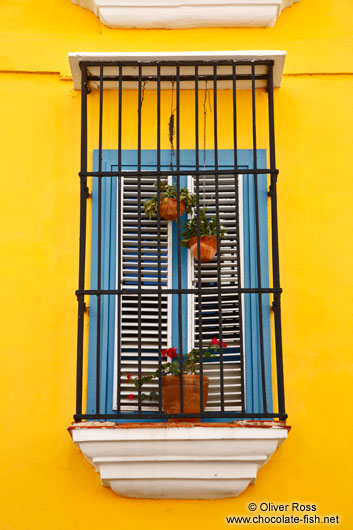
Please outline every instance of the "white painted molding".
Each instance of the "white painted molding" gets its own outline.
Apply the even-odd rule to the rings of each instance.
[[[270,27],[274,25],[282,10],[301,0],[223,0],[219,1],[214,0],[77,0],[71,0],[76,4],[91,10],[100,19],[102,23],[112,28],[162,28],[169,29],[207,27]]]
[[[249,484],[255,483],[258,469],[265,464],[283,441],[287,438],[288,430],[286,426],[274,422],[265,427],[230,425],[214,424],[169,426],[165,424],[118,426],[112,423],[87,422],[70,426],[69,430],[75,443],[100,475],[103,485],[109,487],[120,496],[138,498],[209,499],[217,499],[237,496],[245,490]]]
[[[155,67],[148,68],[148,63],[159,61],[167,62],[180,61],[187,62],[206,61],[273,61],[273,84],[276,89],[281,83],[286,55],[286,51],[272,50],[235,50],[237,51],[167,52],[73,52],[68,54],[72,77],[75,89],[81,89],[81,72],[80,63],[85,61],[96,62],[100,64],[113,61],[121,63],[128,62],[146,63],[145,73],[155,74]],[[138,80],[138,66],[124,66],[124,74]],[[240,89],[251,89],[251,81],[239,81],[236,87]],[[251,74],[251,66],[238,66],[238,74]],[[194,82],[181,81],[181,89],[194,89]],[[104,83],[104,89],[117,89],[118,83],[108,81]],[[90,74],[94,74],[99,77],[99,66],[89,66],[88,70]],[[257,74],[268,72],[268,65],[257,66]],[[232,88],[232,82],[220,82],[217,88]],[[124,82],[124,89],[136,88],[136,82]],[[266,87],[266,80],[256,80],[256,88]],[[90,89],[99,89],[99,81],[90,81]],[[220,74],[230,68],[229,66],[218,66],[218,73]],[[146,86],[147,90],[156,88],[156,83],[148,82]],[[161,88],[170,88],[170,83],[161,82]],[[175,67],[165,66],[170,69],[170,74],[175,75]],[[180,71],[181,79],[184,71],[188,66],[181,66]],[[108,76],[110,67],[105,67]],[[208,71],[212,73],[212,64]]]

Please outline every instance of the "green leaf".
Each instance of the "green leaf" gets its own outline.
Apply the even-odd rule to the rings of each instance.
[[[207,217],[206,213],[208,209],[199,209],[200,225],[200,236],[217,236],[217,220],[215,217],[211,218]],[[198,226],[197,217],[195,216],[187,221],[184,226],[184,229],[181,235],[183,239],[182,238],[181,246],[187,246],[190,239],[198,235]],[[220,224],[219,230],[220,238],[224,237],[225,231]]]

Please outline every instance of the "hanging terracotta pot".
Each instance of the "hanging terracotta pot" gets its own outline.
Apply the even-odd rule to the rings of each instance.
[[[177,220],[177,199],[169,198],[166,199],[168,200],[163,199],[161,200],[160,207],[160,214],[163,219],[173,221]],[[185,203],[182,201],[180,201],[180,216],[184,215],[185,209]]]
[[[211,261],[217,252],[217,238],[214,236],[200,236],[200,259],[201,263],[206,263]],[[188,245],[195,259],[198,260],[198,253],[197,236],[193,236],[193,237],[189,239]]]
[[[163,409],[166,414],[180,414],[180,376],[169,375],[169,376],[162,376],[162,405]],[[183,374],[183,413],[200,413],[200,376],[196,375],[191,375]],[[203,412],[207,404],[209,379],[204,376],[203,379],[203,403],[202,410]],[[168,419],[168,422],[191,422],[195,423],[200,422],[200,418],[196,417],[195,418],[175,419]]]

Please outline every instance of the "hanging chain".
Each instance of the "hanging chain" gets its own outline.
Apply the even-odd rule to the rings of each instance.
[[[170,145],[170,170],[173,171],[173,159],[175,151],[174,150],[174,143],[175,129],[174,100],[174,87],[175,81],[172,81],[172,87],[171,108],[171,112],[168,125],[168,134]]]
[[[203,169],[207,168],[206,167],[206,147],[207,125],[207,101],[208,101],[210,113],[212,110],[210,99],[210,96],[207,84],[207,79],[205,82],[205,88],[203,106]],[[207,176],[203,175],[203,206],[206,207],[206,177]]]
[[[206,167],[206,145],[207,123],[207,92],[208,94],[207,80],[206,80],[204,96],[203,107],[203,169],[207,168]],[[203,175],[203,206],[205,206],[206,195],[204,194],[206,193],[205,188],[205,175]]]
[[[142,109],[143,101],[144,103],[145,92],[145,88],[147,84],[147,81],[144,81],[142,84],[141,98],[140,105],[141,110]]]

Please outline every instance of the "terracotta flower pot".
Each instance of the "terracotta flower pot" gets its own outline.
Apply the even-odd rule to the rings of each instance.
[[[162,376],[162,405],[163,409],[166,414],[180,414],[180,376],[169,375],[169,376]],[[183,374],[183,413],[200,413],[200,376],[196,375],[189,375]],[[208,397],[208,391],[209,379],[204,376],[203,379],[203,403],[202,412],[205,409]],[[175,419],[168,419],[168,422],[200,422],[200,418],[196,417],[195,418]]]
[[[175,221],[177,218],[177,199],[168,198],[167,201],[164,199],[161,200],[160,207],[160,214],[163,219],[168,220]],[[180,216],[182,216],[185,211],[185,203],[182,201],[180,201]]]
[[[206,263],[211,261],[217,252],[217,238],[214,236],[200,236],[200,259],[201,263]],[[196,260],[198,259],[198,254],[197,235],[189,239],[188,245],[193,255]]]

